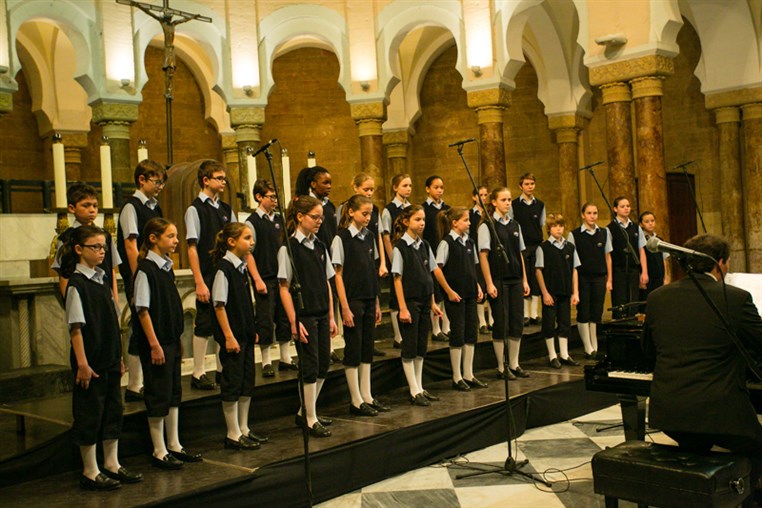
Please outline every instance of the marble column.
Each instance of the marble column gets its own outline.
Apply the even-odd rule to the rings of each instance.
[[[93,115],[92,121],[101,126],[103,135],[108,136],[111,149],[112,177],[115,183],[130,183],[134,181],[134,169],[131,165],[130,152],[130,125],[138,119],[138,105],[130,103],[114,103],[98,101],[91,105]]]
[[[481,183],[490,189],[507,185],[507,179],[505,163],[505,150],[503,128],[503,112],[510,104],[510,90],[503,87],[498,87],[492,89],[467,91],[467,102],[469,107],[476,110],[479,129]]]
[[[354,103],[350,105],[352,117],[358,127],[358,134],[360,138],[361,160],[361,171],[375,179],[376,191],[374,195],[374,202],[380,208],[384,206],[387,186],[384,170],[382,125],[386,118],[386,106],[384,102],[379,101],[368,103]]]
[[[661,97],[663,93],[662,84],[665,77],[657,76],[648,76],[635,79],[630,82],[635,113],[638,179],[639,203],[638,213],[648,210],[654,213],[659,225],[659,234],[666,239],[670,239],[666,175],[664,156],[663,125]]]
[[[238,150],[238,174],[232,174],[228,177],[235,183],[235,191],[240,192],[246,192],[244,189],[250,190],[253,186],[254,182],[248,182],[247,163],[247,148],[257,149],[260,142],[262,126],[265,120],[265,111],[263,107],[232,107],[229,109],[231,121],[231,125],[235,131],[235,139]],[[272,158],[276,158],[280,155],[275,153]],[[249,202],[249,207],[253,204]],[[230,200],[236,200],[231,197]]]
[[[235,134],[221,134],[221,142],[223,154],[223,162],[226,167],[226,171],[229,178],[235,181],[240,181],[240,169],[239,152]],[[246,192],[245,188],[241,187],[239,192]],[[253,203],[248,203],[250,208]]]
[[[386,168],[384,181],[386,190],[384,197],[385,202],[389,201],[393,198],[390,184],[391,180],[395,175],[400,174],[409,173],[407,156],[410,138],[409,132],[405,128],[404,130],[388,131],[383,133],[383,144],[386,149]]]
[[[635,181],[635,172],[633,160],[632,130],[630,106],[631,96],[629,87],[626,83],[616,82],[600,86],[606,115],[606,134],[609,188],[609,196],[612,201],[619,196],[624,196],[628,198],[634,210],[637,210],[637,201]],[[601,213],[601,217],[606,218],[608,214]]]
[[[13,94],[11,93],[2,91],[0,94],[0,119],[4,114],[12,112],[13,107]]]
[[[720,173],[722,233],[730,243],[731,255],[730,261],[732,272],[745,272],[747,267],[746,252],[746,232],[744,214],[744,198],[740,143],[740,109],[734,106],[715,109],[715,119],[718,129],[718,141]]]
[[[559,182],[561,193],[561,212],[565,219],[567,232],[580,224],[579,162],[578,157],[578,135],[583,125],[583,119],[576,115],[549,117],[549,127],[555,134],[556,142],[558,146],[559,164]]]
[[[62,136],[62,141],[64,145],[64,150],[66,173],[67,180],[77,181],[82,180],[82,175],[81,171],[83,151],[89,147],[87,133],[64,133]]]
[[[746,213],[745,222],[747,233],[747,271],[753,273],[762,273],[762,220],[762,201],[760,197],[762,193],[762,103],[753,103],[741,106],[742,111],[744,138],[744,166],[743,181],[744,200]]]

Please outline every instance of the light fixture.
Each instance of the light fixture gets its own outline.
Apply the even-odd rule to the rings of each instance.
[[[370,89],[370,85],[368,81],[364,81],[360,82],[361,89],[365,92],[366,92]]]
[[[9,67],[4,65],[0,65],[0,74],[4,74],[8,72],[9,71]]]
[[[131,80],[127,78],[124,78],[120,80],[120,85],[122,89],[129,87],[131,83]]]
[[[253,94],[253,87],[250,85],[245,85],[243,88],[243,90],[246,96],[251,97]]]
[[[612,33],[614,34],[609,34],[595,38],[595,43],[601,46],[605,46],[610,47],[620,46],[625,44],[629,41],[624,33]]]
[[[477,77],[477,78],[482,76],[482,70],[480,66],[476,65],[471,67],[471,70],[475,77]]]

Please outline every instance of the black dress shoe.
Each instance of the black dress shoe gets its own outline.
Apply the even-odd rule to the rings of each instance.
[[[124,484],[132,484],[140,482],[143,480],[143,475],[139,473],[133,473],[129,472],[126,468],[120,467],[116,473],[112,472],[104,468],[101,473],[104,474],[112,480],[116,480]]]
[[[503,371],[497,370],[496,373],[496,379],[501,379],[516,380],[517,378],[512,372],[510,369],[507,371]]]
[[[309,432],[312,437],[321,438],[326,438],[331,436],[332,432],[324,426],[318,421],[309,429]]]
[[[178,470],[182,468],[184,463],[180,460],[170,453],[167,453],[162,459],[152,456],[152,465],[160,469],[169,470]]]
[[[591,351],[591,353],[584,353],[582,357],[586,360],[592,360],[594,361],[598,359],[598,357],[597,359],[598,354],[596,350]]]
[[[205,373],[201,377],[197,378],[192,376],[191,379],[191,388],[193,389],[210,391],[216,389],[216,385]]]
[[[472,388],[486,388],[488,387],[487,383],[485,383],[479,380],[475,377],[474,377],[470,380],[464,378],[464,381]]]
[[[532,318],[529,320],[529,324],[533,326],[540,325],[542,321],[541,318],[537,317],[539,318]]]
[[[485,325],[484,325],[479,328],[479,333],[485,335],[489,334],[489,330],[487,326]]]
[[[531,376],[526,372],[519,366],[518,365],[516,369],[509,369],[510,373],[517,377],[518,378],[527,378]]]
[[[330,355],[330,363],[333,364],[338,364],[342,362],[341,358],[336,351],[332,351]]]
[[[383,357],[386,356],[386,352],[380,350],[374,347],[373,354],[373,356]]]
[[[452,386],[454,390],[466,392],[471,390],[470,386],[462,379],[461,379],[457,382],[453,381]]]
[[[420,393],[414,396],[411,396],[411,404],[417,406],[423,407],[427,407],[430,406],[430,402],[427,399],[423,394],[424,393]]]
[[[530,322],[530,319],[525,317],[523,321],[524,326],[529,326]]]
[[[270,364],[263,366],[262,371],[262,373],[263,377],[267,378],[271,378],[275,376],[275,373],[273,368],[271,364]]]
[[[80,489],[94,491],[106,491],[120,488],[121,484],[118,480],[110,478],[103,473],[99,473],[94,480],[91,479],[83,475],[80,478]]]
[[[440,397],[433,395],[426,390],[425,389],[422,393],[422,394],[427,400],[432,401],[439,401],[440,399]]]
[[[359,407],[356,407],[350,403],[349,410],[350,415],[368,417],[374,417],[378,415],[378,411],[363,401]]]
[[[278,369],[278,371],[285,371],[290,370],[297,371],[298,367],[295,363],[291,363],[279,362]]]
[[[549,367],[553,368],[554,369],[561,369],[562,367],[561,363],[557,357],[549,361]]]
[[[561,365],[568,366],[579,366],[579,363],[575,361],[570,357],[565,358],[561,357],[559,357],[559,362],[560,360]]]
[[[125,392],[124,398],[125,402],[138,402],[144,400],[144,390],[142,387],[139,391],[135,391],[127,389]]]
[[[202,462],[202,457],[201,453],[195,453],[191,452],[184,448],[180,448],[182,449],[179,451],[168,450],[170,454],[180,461],[185,462]]]
[[[263,444],[269,442],[269,437],[267,436],[263,436],[255,434],[253,431],[248,431],[250,432],[246,435],[249,439],[259,443],[259,444]]]
[[[333,420],[327,417],[317,416],[317,419],[319,423],[324,426],[330,426],[333,422]],[[298,427],[303,427],[304,421],[301,415],[297,414],[295,417],[295,425]]]
[[[226,437],[224,442],[224,446],[226,449],[245,450],[255,450],[260,448],[259,442],[254,441],[245,436],[241,435],[238,440],[234,440]]]
[[[396,349],[401,349],[402,347],[402,346],[401,342],[395,341],[393,341],[393,348]]]
[[[444,333],[440,332],[440,333],[433,336],[432,335],[432,339],[433,341],[442,342],[448,342],[449,338]]]
[[[386,412],[390,411],[391,408],[383,403],[374,398],[372,402],[369,405],[379,412]]]

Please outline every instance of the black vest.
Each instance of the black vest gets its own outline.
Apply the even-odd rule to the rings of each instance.
[[[432,204],[425,202],[422,205],[425,215],[425,226],[423,234],[423,239],[433,246],[438,246],[441,239],[440,237],[438,215],[442,211],[449,210],[450,206],[443,202],[441,208],[437,208]]]
[[[408,299],[423,301],[429,300],[433,294],[433,280],[431,272],[432,267],[429,266],[430,248],[428,242],[424,240],[417,250],[412,245],[408,245],[404,239],[401,239],[396,242],[395,246],[399,251],[402,257],[403,263],[403,270],[402,281],[404,296],[407,302]]]
[[[522,233],[516,220],[512,220],[507,224],[503,224],[495,219],[494,223],[498,238],[491,237],[490,248],[488,256],[490,271],[494,282],[502,281],[514,283],[523,279],[520,237]],[[505,266],[505,262],[502,256],[497,251],[497,243],[498,239],[504,247],[509,261],[508,266]]]
[[[232,209],[230,205],[218,200],[219,207],[215,208],[207,199],[203,201],[197,196],[191,204],[197,211],[200,223],[200,230],[199,237],[196,241],[197,252],[202,276],[206,279],[215,274],[215,264],[212,260],[209,252],[214,248],[216,235],[226,224],[232,220]]]
[[[107,246],[103,261],[99,266],[105,272],[104,279],[104,285],[112,289],[113,273],[113,252],[112,254],[113,242],[110,233],[104,230],[105,242]],[[70,240],[76,228],[70,227],[62,233],[59,238],[63,245],[67,244]],[[60,275],[65,278],[71,277],[72,273],[65,273],[62,267],[60,271]]]
[[[613,249],[611,253],[613,267],[623,269],[627,266],[627,259],[629,256],[629,272],[638,271],[638,266],[627,249],[624,236],[617,228],[626,232],[629,241],[639,260],[638,236],[639,238],[639,226],[635,223],[631,221],[627,228],[623,228],[615,218],[609,223],[608,227],[612,236],[612,243]]]
[[[138,251],[142,247],[145,240],[144,235],[144,229],[146,224],[150,219],[163,216],[161,208],[158,204],[153,210],[146,205],[137,197],[131,196],[122,207],[122,212],[127,204],[131,204],[136,213],[138,230],[137,245]],[[120,222],[117,222],[117,250],[124,263],[129,267],[124,242],[125,235]]]
[[[661,252],[652,252],[647,249],[645,249],[649,281],[649,285],[659,283],[659,285],[663,284],[665,275],[664,258],[664,254]]]
[[[398,207],[395,202],[391,202],[386,205],[384,209],[390,214],[391,220],[390,230],[389,232],[392,237],[394,237],[394,224],[397,218],[406,207]]]
[[[150,305],[148,310],[157,339],[161,345],[170,344],[178,344],[184,328],[184,320],[182,304],[175,282],[174,272],[161,269],[156,263],[149,259],[144,258],[139,261],[137,269],[146,275],[150,291]],[[132,321],[133,333],[138,341],[139,346],[148,350],[150,346],[137,314]]]
[[[317,238],[313,249],[309,249],[295,238],[291,236],[290,241],[296,269],[301,286],[304,308],[300,315],[311,317],[322,317],[327,315],[329,310],[328,292],[329,286],[325,273],[326,269],[326,260],[330,259],[325,245]]]
[[[579,228],[575,228],[572,233],[581,264],[578,268],[579,275],[586,277],[598,277],[607,275],[607,271],[605,251],[608,230],[604,228],[598,228],[595,234],[591,235],[583,231]]]
[[[71,288],[76,289],[80,298],[86,322],[81,329],[85,352],[89,366],[97,373],[112,370],[119,367],[122,353],[120,328],[110,284],[110,278],[105,279],[103,284],[94,281],[77,272],[70,275],[67,287],[67,292]],[[70,355],[70,361],[72,369],[77,370],[77,362],[72,348]]]
[[[380,215],[378,207],[373,203],[371,218],[369,223],[367,227],[373,235],[376,240],[379,234],[380,228]],[[379,246],[380,249],[384,246]]]
[[[247,220],[254,228],[256,235],[256,241],[253,252],[253,256],[259,273],[263,280],[276,280],[278,269],[277,254],[282,242],[283,223],[280,214],[275,214],[272,221],[268,218],[262,217],[256,212],[250,215]]]
[[[233,266],[231,262],[222,258],[216,265],[218,271],[222,271],[228,283],[228,289],[227,302],[225,306],[226,315],[233,335],[241,346],[256,340],[256,334],[254,310],[250,289],[248,271],[241,272]],[[223,348],[225,344],[225,338],[214,311],[213,330],[215,339]]]
[[[332,245],[333,240],[337,233],[338,226],[336,216],[336,209],[333,203],[329,200],[323,206],[324,219],[316,235],[323,243],[324,245],[328,246]]]
[[[369,231],[362,240],[357,236],[353,236],[347,227],[339,231],[337,236],[341,239],[344,251],[344,261],[342,273],[346,294],[348,301],[368,299],[375,299],[378,292],[378,282],[375,255],[375,240],[373,233]]]
[[[474,240],[474,242],[478,244],[478,230],[482,216],[475,211],[472,207],[469,211],[470,226],[469,233],[469,237]]]
[[[540,222],[542,212],[544,208],[544,203],[538,199],[535,198],[531,204],[526,204],[520,198],[512,202],[513,218],[518,222],[521,227],[523,237],[526,247],[531,247],[539,245],[543,240],[542,226]]]
[[[568,242],[565,243],[563,248],[559,249],[551,244],[550,241],[544,241],[539,246],[543,251],[544,260],[543,277],[547,291],[553,296],[570,296],[572,293],[572,278],[574,266],[574,258],[575,246]]]
[[[460,241],[455,239],[448,233],[443,239],[448,245],[449,249],[448,259],[446,263],[442,268],[443,273],[450,287],[462,298],[475,298],[478,296],[477,284],[477,272],[474,257],[474,253],[476,249],[474,241],[470,238],[467,239],[465,247]]]

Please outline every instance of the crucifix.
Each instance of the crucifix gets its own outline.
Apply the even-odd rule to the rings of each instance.
[[[167,165],[173,165],[172,118],[172,102],[173,98],[172,83],[176,68],[176,64],[174,48],[175,26],[193,20],[197,20],[209,23],[213,21],[209,17],[169,8],[169,0],[162,0],[164,5],[160,6],[131,0],[116,0],[118,4],[127,5],[137,8],[161,24],[164,37],[164,58],[162,68],[165,74],[165,92],[167,136]]]

